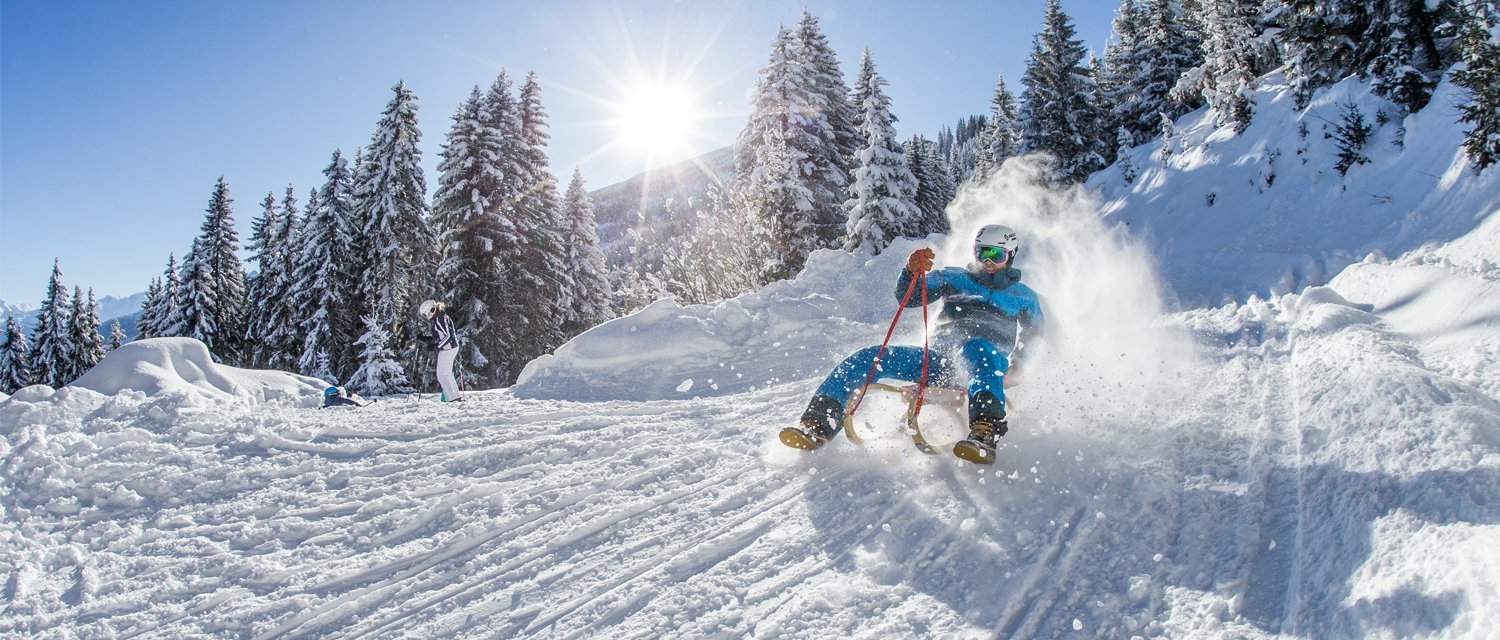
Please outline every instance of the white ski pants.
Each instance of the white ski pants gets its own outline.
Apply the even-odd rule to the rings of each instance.
[[[442,391],[442,401],[451,401],[459,398],[460,394],[457,382],[455,379],[453,371],[458,348],[438,350],[436,358],[436,372]]]

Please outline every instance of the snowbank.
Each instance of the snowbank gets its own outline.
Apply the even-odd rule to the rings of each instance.
[[[111,352],[91,370],[70,385],[108,395],[115,395],[127,390],[140,391],[150,396],[178,395],[197,400],[201,404],[235,401],[256,404],[268,402],[289,402],[304,406],[315,406],[320,403],[322,389],[328,385],[319,379],[278,371],[241,369],[215,363],[204,342],[189,338],[154,338],[128,343]]]
[[[1418,250],[1389,261],[1373,256],[1342,271],[1329,285],[1350,299],[1368,303],[1384,322],[1409,337],[1422,356],[1428,367],[1481,389],[1493,398],[1500,398],[1500,310],[1500,296],[1495,293],[1500,276],[1500,216],[1490,214],[1485,222],[1473,231],[1450,242]]]
[[[780,282],[721,303],[683,307],[666,298],[638,312],[591,329],[555,351],[528,364],[513,391],[518,397],[584,400],[686,399],[742,393],[785,382],[823,376],[852,349],[880,338],[871,327],[888,323],[896,310],[895,277],[909,252],[931,242],[901,239],[879,256],[824,250],[811,255],[803,272],[793,280]]]

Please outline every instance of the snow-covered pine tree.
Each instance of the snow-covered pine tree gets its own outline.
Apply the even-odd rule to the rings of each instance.
[[[410,313],[422,299],[417,298],[435,265],[432,252],[436,239],[431,229],[426,200],[426,182],[422,171],[416,96],[400,82],[392,89],[396,96],[388,103],[364,156],[365,166],[354,197],[366,225],[362,233],[371,251],[370,268],[361,274],[359,289],[369,312],[363,317],[364,333],[357,343],[365,345],[360,354],[359,367],[348,383],[361,394],[378,395],[412,391],[398,354],[416,348]]]
[[[373,240],[369,235],[370,211],[360,199],[360,192],[367,182],[372,166],[365,160],[366,148],[358,147],[353,160],[349,165],[350,177],[348,188],[348,198],[349,216],[345,221],[350,244],[348,258],[345,268],[351,284],[350,306],[348,310],[352,322],[347,338],[349,342],[348,361],[358,367],[360,348],[353,343],[364,331],[363,317],[370,311],[369,301],[364,294],[362,284],[373,267],[375,249]]]
[[[1009,90],[1003,76],[999,76],[991,101],[991,113],[986,124],[980,131],[976,139],[976,154],[972,180],[979,182],[994,174],[1006,160],[1017,155],[1020,147],[1019,116],[1019,109],[1016,98]]]
[[[1057,158],[1057,180],[1079,183],[1094,171],[1104,166],[1106,158],[1100,151],[1099,129],[1103,115],[1094,95],[1095,87],[1089,68],[1083,66],[1088,53],[1082,41],[1075,38],[1076,31],[1069,16],[1062,11],[1058,0],[1047,0],[1043,28],[1035,37],[1023,80],[1025,87],[1021,99],[1021,144],[1023,152],[1046,152]]]
[[[352,177],[340,151],[336,150],[324,172],[325,184],[310,202],[291,290],[297,302],[296,306],[303,316],[301,324],[302,341],[298,369],[302,374],[335,381],[353,372],[357,361],[350,349],[359,319],[353,314],[357,307],[355,280],[350,272],[352,239],[349,234],[350,222],[354,217],[350,195]]]
[[[30,361],[34,382],[58,388],[65,385],[72,380],[67,377],[74,347],[70,341],[70,331],[72,312],[62,280],[59,261],[55,260],[53,271],[32,332]]]
[[[1263,70],[1266,58],[1265,53],[1257,43],[1260,4],[1258,0],[1204,0],[1203,8],[1205,19],[1204,61],[1201,76],[1200,90],[1207,104],[1218,114],[1220,121],[1230,123],[1237,133],[1242,133],[1251,121],[1254,106],[1253,97],[1257,79]]]
[[[1465,10],[1459,30],[1458,43],[1463,68],[1455,70],[1452,75],[1453,82],[1469,92],[1469,100],[1456,106],[1460,112],[1459,122],[1470,125],[1463,143],[1469,158],[1482,170],[1500,160],[1500,44],[1494,36],[1497,24],[1495,3],[1487,2]]]
[[[155,333],[159,324],[157,318],[154,314],[156,309],[160,308],[162,293],[161,278],[153,278],[145,291],[145,298],[142,305],[141,312],[137,319],[137,337],[141,339],[158,337]]]
[[[1122,126],[1117,130],[1117,142],[1116,163],[1119,167],[1122,177],[1128,185],[1133,182],[1137,174],[1137,168],[1132,158],[1128,152],[1134,145],[1134,138],[1126,127]]]
[[[92,289],[89,289],[86,299],[80,287],[75,286],[72,305],[74,311],[70,319],[68,331],[71,345],[71,357],[66,367],[66,380],[70,383],[86,373],[106,355],[104,338],[99,332],[101,324],[96,300]]]
[[[178,308],[168,334],[192,337],[203,341],[217,358],[230,363],[239,362],[246,302],[245,275],[243,265],[238,256],[239,242],[232,211],[232,201],[225,178],[220,176],[210,199],[201,231],[183,262],[181,287],[175,302]]]
[[[1202,105],[1201,93],[1191,91],[1184,93],[1174,91],[1185,75],[1202,63],[1201,41],[1188,25],[1184,12],[1175,0],[1146,0],[1144,6],[1144,23],[1137,53],[1136,77],[1132,80],[1136,87],[1135,103],[1116,112],[1136,141],[1147,141],[1158,132],[1160,113],[1174,119]]]
[[[289,184],[281,200],[279,225],[271,235],[278,240],[261,259],[261,274],[262,278],[260,324],[258,329],[263,367],[293,372],[297,369],[302,343],[301,318],[294,306],[296,298],[292,291],[292,282],[298,251],[301,245],[300,234],[302,227],[293,187]]]
[[[283,241],[279,234],[283,231],[282,213],[277,207],[274,193],[268,192],[262,202],[262,214],[253,220],[250,240],[246,247],[259,267],[255,275],[246,277],[247,318],[245,325],[243,365],[256,368],[265,368],[270,355],[269,346],[263,333],[269,316],[274,310],[275,284],[279,278],[277,252]]]
[[[866,47],[862,56],[859,72],[852,95],[862,98],[859,124],[866,143],[857,155],[859,162],[848,190],[850,197],[844,205],[848,213],[844,249],[879,254],[895,238],[916,235],[924,217],[915,204],[918,184],[907,165],[897,142],[894,124],[898,119],[890,112],[890,100],[882,89],[888,82],[876,72],[871,51]]]
[[[82,288],[75,284],[69,306],[72,311],[66,328],[68,351],[66,360],[62,364],[61,380],[68,385],[93,366],[87,361],[90,354],[88,340],[84,327],[88,314]]]
[[[318,309],[309,304],[312,299],[311,293],[300,288],[304,283],[306,258],[305,254],[310,244],[309,238],[316,226],[314,220],[321,208],[318,198],[319,187],[310,187],[307,192],[302,214],[297,217],[287,247],[287,265],[285,269],[286,293],[283,299],[286,316],[284,321],[276,325],[278,330],[286,332],[280,337],[292,346],[284,351],[278,351],[278,355],[290,358],[290,365],[274,368],[295,372],[302,372],[306,332],[304,328]]]
[[[347,382],[350,387],[365,395],[387,395],[393,393],[407,393],[413,388],[396,351],[391,348],[391,336],[373,312],[363,318],[365,331],[355,343],[362,346],[359,355],[360,366]]]
[[[137,324],[138,336],[143,338],[162,337],[171,337],[175,335],[170,333],[176,313],[176,305],[180,283],[179,268],[175,259],[175,254],[169,254],[169,259],[162,277],[154,280],[160,289],[155,297],[151,296],[149,287],[147,299],[143,305],[142,314]]]
[[[127,337],[118,318],[112,320],[111,328],[107,344],[107,350],[112,351],[118,348],[127,341]]]
[[[172,315],[169,317],[164,335],[179,337],[190,337],[208,343],[211,338],[218,335],[217,314],[217,297],[213,295],[213,280],[208,260],[201,257],[200,238],[194,238],[179,268],[179,281]],[[223,359],[216,351],[214,356]]]
[[[946,208],[956,195],[956,187],[949,173],[947,164],[938,154],[936,143],[916,133],[902,148],[905,161],[918,183],[914,201],[921,215],[913,231],[913,237],[921,238],[933,233],[948,233],[951,227],[946,215]]]
[[[614,317],[612,305],[613,294],[608,277],[608,268],[604,254],[599,248],[593,204],[585,188],[580,169],[575,168],[572,178],[563,197],[562,212],[567,225],[563,240],[565,251],[563,261],[573,273],[574,291],[562,326],[563,338],[569,339],[596,325]]]
[[[827,172],[820,176],[835,197],[826,205],[830,210],[842,211],[843,191],[856,165],[856,153],[865,144],[857,125],[859,114],[858,104],[850,102],[850,91],[846,83],[836,54],[821,31],[817,19],[805,7],[796,32],[801,45],[803,62],[807,67],[811,91],[816,95],[821,114],[826,117],[832,134],[831,143],[817,149],[825,156],[813,161],[818,164],[827,164],[839,168],[839,173]],[[811,186],[815,194],[820,187]]]
[[[1176,151],[1177,138],[1177,134],[1174,120],[1163,112],[1160,116],[1159,138],[1160,140],[1160,157],[1165,164]]]
[[[1122,126],[1135,126],[1142,116],[1138,111],[1144,107],[1140,94],[1140,82],[1145,67],[1154,62],[1144,57],[1146,18],[1145,10],[1137,0],[1122,0],[1112,24],[1112,35],[1106,46],[1096,80],[1100,104],[1107,112],[1107,124],[1112,130]]]
[[[1370,74],[1374,91],[1400,105],[1408,112],[1415,112],[1427,104],[1441,74],[1454,60],[1456,51],[1445,42],[1440,45],[1439,36],[1444,41],[1449,40],[1449,34],[1438,35],[1434,25],[1452,23],[1458,19],[1454,2],[1413,2],[1409,0],[1378,0],[1377,4],[1385,4],[1384,10],[1378,9],[1371,14],[1371,24],[1367,31],[1373,40],[1364,47],[1374,56],[1364,69]]]
[[[33,384],[34,376],[31,364],[31,349],[21,328],[14,315],[8,315],[6,319],[4,330],[4,342],[0,344],[0,393],[12,394],[17,390]]]
[[[503,337],[502,359],[495,363],[502,384],[513,384],[525,363],[563,344],[562,325],[572,289],[569,267],[563,261],[562,231],[564,227],[555,177],[547,171],[547,116],[541,102],[539,85],[533,73],[529,73],[519,94],[512,162],[523,186],[509,213],[516,234],[518,253],[501,257],[508,262],[502,307],[509,326]]]
[[[1370,160],[1362,153],[1374,129],[1364,120],[1364,114],[1352,100],[1344,105],[1342,121],[1334,130],[1332,136],[1339,150],[1334,168],[1343,176],[1353,165],[1366,163]]]
[[[504,320],[494,315],[501,307],[500,297],[505,280],[499,250],[514,246],[514,229],[508,217],[501,216],[500,188],[506,176],[501,164],[505,142],[501,131],[493,126],[488,110],[492,102],[476,86],[467,100],[457,108],[440,155],[438,185],[433,199],[432,212],[440,253],[436,276],[436,297],[446,302],[460,339],[458,363],[478,385],[493,386],[496,382],[489,368],[490,359],[499,355]],[[496,83],[504,88],[491,88],[508,94],[508,82],[503,73]]]
[[[1353,42],[1347,37],[1356,29],[1352,26],[1356,17],[1343,10],[1347,0],[1278,0],[1283,10],[1279,19],[1281,31],[1277,37],[1285,49],[1284,56],[1288,64],[1288,77],[1294,88],[1298,108],[1306,106],[1316,89],[1333,83],[1352,72],[1355,55],[1352,50]],[[1366,11],[1359,7],[1358,12],[1362,14]]]
[[[1456,52],[1452,45],[1452,27],[1459,22],[1460,4],[1452,0],[1281,0],[1273,14],[1289,68],[1289,76],[1296,89],[1300,107],[1305,105],[1314,90],[1355,74],[1372,77],[1376,91],[1413,112],[1426,104],[1438,77],[1454,62]]]
[[[766,249],[764,261],[749,267],[756,275],[756,279],[763,283],[793,277],[805,263],[806,254],[801,253],[803,246],[795,244],[794,240],[799,232],[810,232],[803,223],[807,219],[784,214],[796,210],[800,203],[808,202],[808,191],[794,177],[790,154],[779,129],[769,129],[767,133],[768,144],[759,150],[759,163],[740,192],[747,211],[758,227],[765,230]]]
[[[227,362],[238,363],[244,332],[246,294],[244,265],[238,254],[239,240],[233,217],[232,204],[227,183],[221,175],[215,187],[203,228],[204,242],[200,244],[211,271],[217,300],[217,323],[220,332],[210,344],[210,349],[220,352]]]
[[[777,263],[767,270],[787,278],[801,270],[808,254],[817,249],[837,246],[845,228],[840,204],[846,180],[841,180],[841,168],[824,160],[837,150],[836,136],[821,98],[811,87],[817,70],[810,69],[803,57],[805,48],[795,33],[782,27],[772,45],[769,60],[762,69],[751,97],[752,111],[735,145],[736,188],[763,204],[774,200],[787,208],[753,207],[758,214],[769,216],[763,225],[774,233]],[[753,194],[753,190],[771,189],[771,193]],[[786,170],[771,167],[779,162]],[[768,180],[771,175],[777,176],[775,183]]]
[[[984,139],[983,133],[989,125],[988,119],[982,115],[971,115],[959,119],[949,142],[944,148],[944,156],[949,165],[949,170],[956,184],[962,184],[973,179],[978,163],[978,150]],[[1018,121],[1013,121],[1012,126],[1019,143]]]

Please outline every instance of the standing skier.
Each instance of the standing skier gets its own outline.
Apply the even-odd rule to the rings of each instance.
[[[453,372],[454,365],[458,350],[458,339],[452,321],[444,311],[443,303],[432,300],[426,300],[419,307],[420,314],[429,320],[431,332],[427,339],[434,344],[437,350],[436,361],[436,372],[442,391],[440,400],[446,402],[457,402],[463,399]]]
[[[974,241],[974,261],[968,268],[950,267],[930,273],[935,253],[928,247],[912,253],[897,282],[896,295],[900,301],[917,274],[926,274],[927,300],[944,299],[945,303],[936,321],[928,361],[929,377],[942,383],[955,384],[966,377],[970,435],[953,447],[956,457],[979,464],[994,463],[996,439],[1007,431],[1003,388],[1007,372],[1016,377],[1022,354],[1021,332],[1034,342],[1044,320],[1038,294],[1020,281],[1021,272],[1012,266],[1021,243],[1013,229],[999,224],[982,227]],[[799,425],[781,430],[780,439],[786,446],[810,451],[823,445],[843,428],[846,403],[864,384],[881,348],[875,345],[852,353],[826,377],[803,414]],[[889,346],[879,358],[880,377],[915,382],[922,376],[924,349],[914,346]],[[906,307],[922,306],[919,296],[912,296]]]

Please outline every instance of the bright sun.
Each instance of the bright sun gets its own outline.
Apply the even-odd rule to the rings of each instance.
[[[652,158],[668,157],[685,153],[696,131],[695,127],[703,116],[694,103],[694,96],[679,88],[660,84],[640,84],[628,92],[617,105],[616,125],[620,142],[629,149]]]

